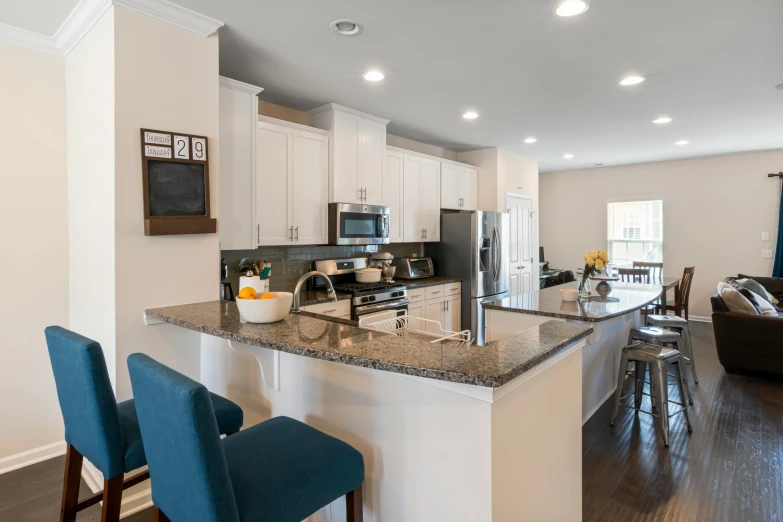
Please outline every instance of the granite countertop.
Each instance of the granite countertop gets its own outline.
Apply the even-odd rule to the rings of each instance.
[[[574,282],[554,287],[534,291],[506,298],[483,302],[482,306],[486,309],[506,311],[519,313],[593,322],[600,322],[632,312],[652,303],[660,297],[662,286],[657,284],[623,283],[619,282],[609,283],[613,288],[608,297],[618,297],[620,302],[602,302],[594,300],[567,302],[562,300],[560,290],[566,288],[577,289],[579,283]],[[599,298],[595,291],[596,281],[591,281],[592,295]],[[669,283],[671,279],[664,279],[664,283]]]
[[[235,302],[223,301],[208,302],[145,310],[148,317],[188,329],[252,345],[318,359],[414,376],[487,387],[499,387],[552,357],[577,340],[587,336],[593,331],[591,326],[551,320],[507,339],[490,343],[483,347],[453,341],[429,342],[432,338],[414,333],[398,335],[373,331],[340,322],[322,320],[310,314],[290,314],[280,322],[268,324],[241,323]]]
[[[410,280],[406,279],[395,279],[395,281],[406,285],[409,290],[433,286],[447,284],[457,282],[461,282],[462,278],[454,278],[442,276],[433,276],[428,278],[414,279]]]

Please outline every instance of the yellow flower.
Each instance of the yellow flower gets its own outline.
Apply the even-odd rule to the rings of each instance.
[[[603,268],[604,266],[604,261],[600,258],[596,260],[595,265],[598,268]]]

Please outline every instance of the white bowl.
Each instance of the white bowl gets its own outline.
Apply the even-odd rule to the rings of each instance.
[[[560,289],[562,301],[572,302],[577,301],[578,297],[578,290],[574,289]]]
[[[365,269],[358,270],[354,272],[357,282],[362,283],[369,283],[380,282],[382,273],[382,269],[376,268],[363,268]]]
[[[275,299],[245,299],[237,298],[236,301],[240,316],[245,321],[251,323],[270,323],[283,320],[289,314],[292,304],[293,298],[293,294],[289,292],[271,292],[276,296]]]

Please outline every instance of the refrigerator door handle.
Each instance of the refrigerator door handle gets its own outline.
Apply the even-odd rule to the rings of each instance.
[[[492,251],[493,255],[493,277],[495,282],[499,281],[501,265],[500,267],[501,253],[501,249],[499,233],[497,227],[494,227],[493,232],[493,247]]]

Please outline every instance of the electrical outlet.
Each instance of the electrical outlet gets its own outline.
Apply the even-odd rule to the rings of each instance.
[[[770,237],[769,232],[763,232],[762,231],[761,236],[762,241],[769,241]]]
[[[768,259],[772,259],[773,257],[773,251],[771,250],[762,250],[762,258]]]

